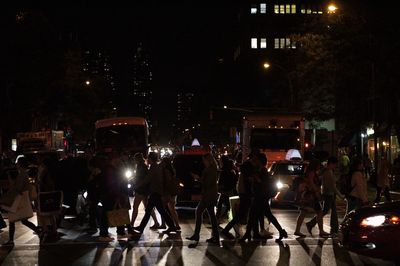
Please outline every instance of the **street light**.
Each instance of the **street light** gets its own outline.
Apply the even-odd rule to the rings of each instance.
[[[328,8],[328,12],[329,14],[333,13],[337,13],[336,12],[338,8],[335,4],[329,4],[327,10]]]
[[[290,77],[289,78],[288,70],[284,67],[279,64],[275,63],[272,64],[272,65],[268,62],[264,62],[263,66],[265,70],[269,70],[268,69],[275,66],[281,70],[285,75],[287,79],[289,88],[290,98],[290,106],[293,107],[294,103],[294,94],[292,81]]]
[[[90,85],[90,81],[88,79],[87,81],[86,79],[85,84],[89,86]]]

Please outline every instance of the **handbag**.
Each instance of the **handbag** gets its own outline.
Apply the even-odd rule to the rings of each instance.
[[[108,225],[111,227],[114,227],[123,226],[127,224],[130,224],[129,209],[127,208],[116,208],[112,210],[107,212]]]
[[[22,198],[22,195],[18,193],[14,199],[12,205],[10,206],[5,205],[1,205],[1,208],[6,211],[9,212],[14,213],[16,212]]]
[[[22,194],[18,207],[16,212],[10,212],[8,215],[9,222],[14,222],[27,219],[33,217],[33,211],[30,199],[29,198],[29,192],[25,190]]]

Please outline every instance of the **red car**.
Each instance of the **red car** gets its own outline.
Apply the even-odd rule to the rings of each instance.
[[[400,201],[376,204],[372,206],[364,207],[355,211],[350,212],[345,218],[340,227],[339,240],[342,245],[352,251],[364,255],[384,259],[395,260],[400,259]]]

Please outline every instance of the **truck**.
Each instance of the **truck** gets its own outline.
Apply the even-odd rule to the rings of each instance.
[[[268,169],[274,162],[286,159],[286,155],[289,150],[294,149],[299,150],[301,155],[304,156],[305,125],[305,120],[302,114],[296,113],[281,113],[261,112],[259,113],[252,113],[243,117],[242,152],[242,158],[244,159],[248,157],[250,151],[258,150],[266,154],[268,161]]]
[[[18,150],[22,153],[37,151],[55,151],[59,150],[64,149],[64,132],[57,130],[44,130],[42,131],[37,131],[25,132],[17,133],[17,144]]]

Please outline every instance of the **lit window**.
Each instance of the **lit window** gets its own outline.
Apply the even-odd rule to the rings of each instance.
[[[274,41],[274,47],[275,49],[279,49],[279,38],[275,38]]]
[[[257,38],[251,38],[251,48],[253,49],[257,49],[258,48],[257,43]]]
[[[279,8],[280,12],[278,13],[282,14],[285,14],[285,6],[284,5],[280,5]]]
[[[257,9],[256,5],[252,5],[251,8],[251,14],[256,14],[257,13]]]
[[[297,5],[293,4],[291,6],[291,12],[292,14],[296,14],[296,6]]]
[[[280,38],[280,41],[279,48],[281,48],[281,49],[285,47],[285,38]]]
[[[267,43],[266,38],[261,38],[260,41],[260,48],[267,48]]]
[[[307,9],[306,12],[307,14],[311,14],[312,13],[311,9]]]
[[[302,8],[301,11],[302,14],[305,14],[306,12],[306,10]]]
[[[279,14],[279,5],[274,5],[274,12],[275,14]]]
[[[265,14],[266,12],[266,4],[265,3],[261,3],[260,6],[260,13]]]
[[[286,7],[285,12],[286,14],[290,14],[291,12],[291,5],[288,4],[284,7]]]
[[[286,48],[290,48],[291,47],[291,43],[290,38],[286,38]]]

